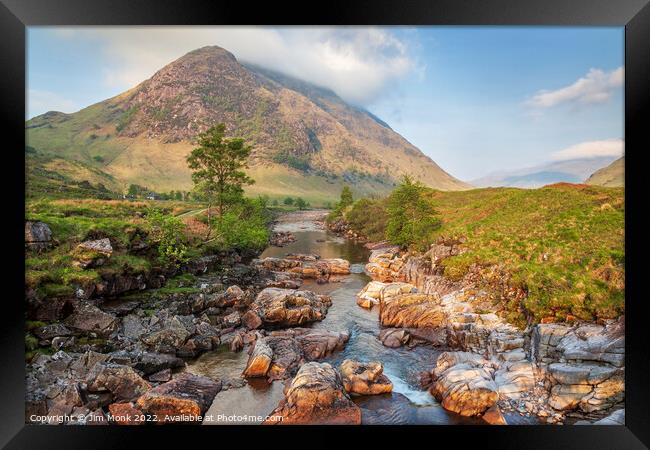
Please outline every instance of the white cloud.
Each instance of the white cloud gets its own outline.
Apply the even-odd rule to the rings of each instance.
[[[65,98],[55,93],[49,91],[29,89],[27,95],[26,116],[30,118],[44,113],[50,111],[58,111],[68,113],[74,112],[80,109],[78,105],[73,101]]]
[[[561,104],[566,103],[589,104],[602,103],[610,99],[613,93],[617,90],[622,88],[624,77],[624,70],[622,66],[612,71],[606,73],[603,70],[591,68],[585,76],[580,78],[571,85],[553,91],[545,90],[540,91],[528,100],[527,104],[535,108],[549,108]]]
[[[577,144],[568,147],[562,150],[556,152],[551,155],[551,159],[557,161],[585,158],[591,158],[609,156],[619,157],[624,155],[624,141],[621,139],[608,139],[606,140],[590,141]]]
[[[389,30],[363,27],[338,28],[318,27],[301,28],[289,27],[272,28],[254,27],[147,27],[125,28],[72,28],[58,29],[56,36],[61,39],[83,39],[96,40],[99,49],[106,56],[105,81],[111,87],[127,89],[148,78],[159,69],[187,52],[206,45],[218,45],[233,53],[240,61],[248,62],[281,72],[331,89],[347,100],[355,103],[366,104],[375,99],[387,85],[413,71],[422,70],[411,55],[406,41]]]

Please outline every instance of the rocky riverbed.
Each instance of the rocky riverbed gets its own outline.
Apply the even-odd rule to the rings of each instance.
[[[54,354],[39,354],[27,364],[26,423],[48,423],[141,425],[152,422],[176,422],[212,424],[275,424],[332,423],[441,424],[590,423],[616,412],[610,422],[620,422],[624,395],[623,321],[601,324],[542,324],[522,331],[478,307],[479,294],[466,285],[453,285],[436,274],[431,258],[414,257],[382,244],[372,249],[323,229],[324,211],[305,211],[282,215],[275,225],[273,245],[248,264],[235,257],[219,272],[204,271],[190,293],[159,294],[156,290],[115,298],[98,296],[77,298],[53,312],[45,324],[33,330],[41,344],[52,346]],[[437,248],[436,255],[452,254],[453,249]]]

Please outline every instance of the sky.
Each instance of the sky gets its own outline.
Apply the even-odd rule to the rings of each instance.
[[[375,114],[455,177],[468,181],[496,172],[504,172],[560,160],[589,157],[622,155],[624,144],[624,28],[618,27],[471,27],[440,26],[427,27],[29,27],[27,35],[27,118],[52,110],[70,113],[118,94],[147,79],[159,69],[189,51],[207,45],[218,45],[232,52],[240,61],[254,63],[331,89],[342,98]]]

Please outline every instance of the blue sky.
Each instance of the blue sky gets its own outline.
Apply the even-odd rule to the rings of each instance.
[[[256,63],[331,88],[346,100],[369,109],[456,177],[469,181],[492,172],[531,166],[554,160],[618,154],[622,153],[624,28],[487,27],[285,28],[206,27],[40,28],[28,29],[27,117],[53,110],[72,112],[117,94],[148,78],[158,69],[191,50],[205,45],[219,45],[234,53],[240,60]]]

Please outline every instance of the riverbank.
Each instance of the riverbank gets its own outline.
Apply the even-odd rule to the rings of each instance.
[[[365,244],[373,249],[366,270],[374,281],[364,288],[360,297],[360,306],[378,307],[381,324],[395,328],[381,337],[386,345],[400,346],[424,341],[437,346],[445,346],[454,350],[441,355],[435,368],[424,376],[424,382],[445,407],[462,414],[479,415],[497,408],[497,418],[504,412],[516,412],[549,423],[570,423],[602,419],[613,412],[624,412],[624,318],[594,322],[579,321],[569,324],[553,323],[531,324],[522,330],[499,316],[480,276],[452,279],[444,275],[445,259],[459,254],[461,241],[453,240],[440,240],[423,254],[405,252],[385,244]],[[331,225],[337,233],[354,237],[354,233],[341,220]],[[510,288],[507,294],[513,297],[526,294]]]
[[[81,301],[62,320],[33,328],[32,333],[59,350],[52,355],[38,354],[27,366],[26,421],[40,423],[43,416],[54,423],[133,423],[121,419],[130,414],[158,416],[163,411],[171,418],[156,417],[160,421],[175,421],[175,414],[190,409],[191,423],[218,424],[284,421],[288,423],[332,423],[437,424],[475,424],[496,422],[483,410],[469,416],[445,397],[445,383],[456,376],[441,369],[484,375],[495,385],[502,420],[509,424],[547,422],[539,412],[520,407],[540,402],[542,391],[559,393],[561,398],[576,397],[575,390],[584,394],[571,407],[591,404],[616,387],[611,381],[619,375],[602,370],[604,360],[596,363],[599,368],[586,374],[591,397],[582,386],[584,367],[576,352],[588,350],[596,352],[594,345],[603,342],[598,330],[570,329],[563,334],[554,324],[526,336],[522,333],[503,338],[503,324],[488,323],[491,315],[484,311],[463,311],[460,323],[457,307],[468,302],[467,291],[449,291],[453,298],[438,302],[437,286],[442,285],[418,262],[386,248],[370,252],[365,246],[322,229],[323,211],[306,211],[284,215],[275,222],[273,231],[290,234],[295,239],[267,249],[251,264],[236,263],[217,273],[208,271],[194,278],[186,277],[174,290],[157,289],[110,300]],[[415,316],[408,311],[414,304],[403,297],[377,296],[377,307],[366,309],[357,304],[358,295],[381,273],[376,267],[388,268],[413,286],[407,295],[420,294],[427,302],[418,303],[443,321],[434,327],[408,326],[399,322]],[[528,370],[545,364],[551,385],[547,391],[534,371],[535,388],[520,392],[515,404],[506,396],[505,385],[520,386]],[[307,403],[330,412],[319,418],[299,409]],[[571,417],[554,409],[549,423],[571,423]],[[452,351],[460,349],[486,360],[460,356]],[[313,385],[328,395],[314,397]],[[616,355],[614,347],[609,340],[608,355]],[[396,280],[384,280],[382,288],[393,285]],[[471,363],[485,367],[486,373],[471,367]],[[517,346],[522,335],[523,360]],[[599,408],[592,420],[605,411]],[[485,353],[495,345],[495,352]]]

